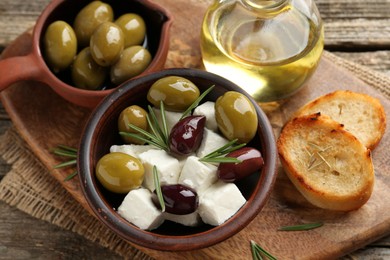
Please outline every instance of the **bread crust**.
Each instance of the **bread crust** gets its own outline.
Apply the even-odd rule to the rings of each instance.
[[[289,121],[284,127],[278,139],[277,144],[280,160],[287,175],[294,185],[309,202],[318,207],[330,210],[343,211],[351,211],[359,208],[367,202],[372,193],[374,182],[374,170],[371,158],[370,150],[365,147],[354,135],[344,129],[343,125],[320,113],[296,117]]]
[[[372,150],[376,147],[385,133],[386,123],[386,118],[384,109],[379,100],[368,95],[347,90],[339,90],[320,97],[308,103],[299,109],[294,115],[295,118],[303,115],[307,115],[319,112],[324,115],[327,115],[336,121],[344,125],[345,129],[353,134],[368,148]]]

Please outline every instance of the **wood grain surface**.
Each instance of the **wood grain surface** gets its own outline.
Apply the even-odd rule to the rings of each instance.
[[[368,3],[361,1],[316,1],[325,20],[326,46],[339,55],[369,66],[382,72],[389,73],[389,27],[387,11],[390,5],[389,1],[376,1]],[[0,33],[0,43],[5,47],[14,39],[35,23],[36,16],[48,1],[37,1],[33,3],[22,1],[1,1],[0,6]],[[50,245],[42,245],[38,242],[33,246],[26,243],[24,247],[15,245],[21,242],[16,239],[10,242],[9,234],[0,232],[0,259],[2,252],[18,248],[26,251],[25,257],[29,251],[34,252],[30,256],[37,255],[38,248],[42,247],[42,255],[54,257],[59,254],[50,253]],[[383,259],[390,254],[387,250],[381,249],[389,246],[389,240],[385,239],[359,253],[352,253],[350,257],[358,256],[366,259],[367,255],[371,255],[372,259]],[[88,112],[54,98],[53,105],[57,114],[63,112],[64,107],[69,108],[65,117],[70,116],[84,119]],[[81,122],[72,122],[65,130],[65,139],[56,139],[60,142],[77,135],[74,127]],[[183,49],[183,38],[174,40],[172,46],[178,48],[171,55],[186,54],[189,49]],[[0,130],[3,131],[11,124],[4,110],[0,110]],[[4,230],[10,230],[9,225],[11,218],[7,218],[7,214],[0,214],[0,219],[4,219]],[[35,94],[56,95],[53,93],[46,93],[47,88],[36,88],[31,91]],[[87,253],[78,252],[68,253],[69,259],[73,253],[79,257],[94,257]],[[22,215],[18,224],[32,226],[26,219],[30,219]],[[6,205],[0,204],[1,209],[5,212],[9,211],[13,214],[17,214]],[[10,167],[1,162],[0,167],[1,175]],[[24,21],[17,26],[9,27],[14,23],[16,18]],[[184,6],[179,6],[176,12],[189,12]],[[187,67],[197,63],[196,59],[187,61]],[[196,36],[194,33],[187,41],[191,42],[196,41]],[[66,259],[66,246],[57,248],[64,251],[63,255]],[[336,28],[348,28],[347,34],[344,29],[337,32]],[[70,239],[75,235],[70,232],[66,236]],[[379,23],[382,27],[381,32],[376,31]],[[55,112],[52,121],[58,123]],[[34,235],[39,236],[40,232],[38,227]],[[182,28],[183,24],[176,24],[176,28]],[[86,243],[84,248],[94,248]],[[30,101],[36,105],[40,100]],[[36,114],[45,114],[44,109]],[[40,130],[34,129],[27,129],[31,132]],[[46,163],[53,165],[50,159]],[[41,223],[40,227],[49,226]],[[330,72],[324,69],[319,72]],[[12,234],[17,238],[16,231]],[[12,259],[12,254],[8,254],[9,258]],[[55,233],[60,231],[53,228]],[[3,241],[2,237],[9,237]],[[41,135],[39,138],[48,138]],[[40,149],[34,151],[39,153]],[[330,65],[325,63],[325,67]],[[73,192],[78,192],[76,188]],[[377,252],[372,255],[372,251]],[[67,245],[72,247],[71,243]],[[351,33],[354,29],[355,33]],[[0,229],[2,224],[0,221]]]

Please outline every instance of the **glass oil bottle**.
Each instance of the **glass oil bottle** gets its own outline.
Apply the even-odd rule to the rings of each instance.
[[[282,100],[292,95],[303,86],[316,69],[322,53],[324,45],[323,41],[324,35],[322,22],[317,8],[313,0],[219,0],[210,6],[205,15],[202,26],[201,37],[201,49],[203,62],[206,70],[227,78],[244,89],[258,102],[268,102]]]

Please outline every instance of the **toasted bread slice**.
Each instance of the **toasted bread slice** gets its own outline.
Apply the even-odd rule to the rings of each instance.
[[[277,142],[278,150],[281,162],[285,171],[289,178],[296,187],[309,202],[318,207],[331,210],[346,211],[357,209],[367,202],[371,195],[373,189],[374,179],[374,171],[369,149],[368,149],[353,135],[344,129],[342,125],[327,116],[318,113],[316,114],[303,116],[295,118],[288,122],[284,127]]]
[[[368,95],[349,91],[339,90],[320,97],[310,102],[297,111],[294,115],[295,117],[312,114],[319,112],[324,115],[327,115],[336,121],[344,125],[345,129],[353,134],[368,148],[372,150],[376,147],[384,134],[386,126],[386,119],[384,109],[379,100]]]

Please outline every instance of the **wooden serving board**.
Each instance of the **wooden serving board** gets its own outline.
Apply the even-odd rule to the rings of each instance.
[[[281,169],[272,195],[264,209],[246,228],[231,238],[214,246],[200,250],[188,252],[165,252],[136,247],[155,258],[194,259],[251,259],[249,241],[254,240],[279,259],[333,259],[346,254],[390,233],[390,189],[390,136],[388,128],[385,135],[377,148],[372,153],[376,177],[375,187],[371,199],[359,210],[347,213],[339,213],[319,209],[312,206],[299,194]],[[51,169],[60,161],[50,153],[50,149],[59,144],[77,146],[82,133],[82,129],[91,111],[72,105],[57,95],[48,87],[39,83],[28,81],[15,84],[1,93],[2,102],[18,131],[28,144],[34,153],[81,205],[91,212],[82,194],[77,177],[67,182],[63,182],[69,171]],[[386,114],[390,116],[390,100],[382,95],[372,87],[365,84],[348,71],[335,65],[324,56],[315,74],[302,90],[280,107],[266,111],[277,136],[282,126],[294,111],[303,104],[323,94],[339,89],[346,89],[369,94],[379,99],[385,107]],[[173,26],[171,31],[170,50],[166,67],[201,67],[199,44],[199,35],[202,17],[207,6],[207,1],[161,0],[159,2],[170,10],[174,18]],[[31,32],[26,32],[4,51],[3,57],[23,55],[29,52],[31,45]],[[280,226],[323,221],[324,227],[308,231],[287,232],[277,231]]]

